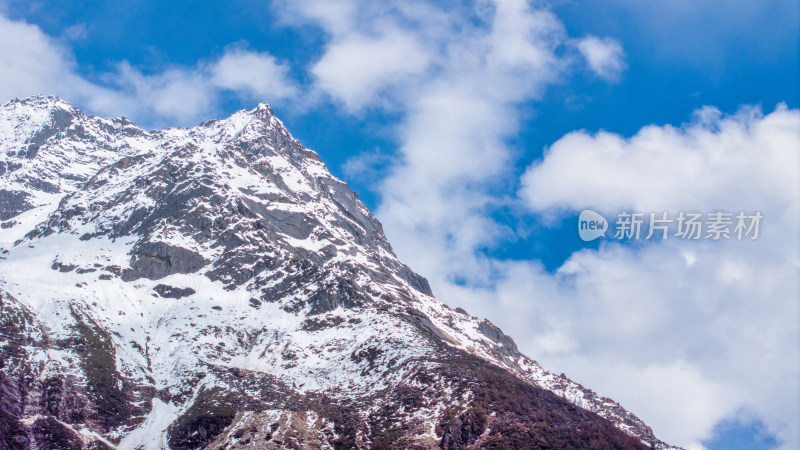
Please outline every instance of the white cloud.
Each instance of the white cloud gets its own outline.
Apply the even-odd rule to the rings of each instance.
[[[254,52],[236,48],[230,48],[219,60],[212,63],[208,69],[211,84],[216,87],[241,93],[251,97],[269,99],[273,102],[295,97],[300,93],[294,82],[290,82],[289,69],[288,65],[280,62],[270,54],[262,52]]]
[[[335,35],[346,34],[355,28],[355,20],[359,13],[363,13],[366,5],[359,5],[356,0],[274,0],[272,3],[273,9],[280,17],[284,23],[292,25],[303,25],[310,24],[319,25],[324,29]]]
[[[651,425],[659,437],[674,444],[690,447],[712,437],[714,425],[725,419],[736,419],[743,410],[764,421],[769,431],[783,441],[783,448],[795,448],[798,441],[798,323],[798,265],[795,252],[776,250],[774,244],[752,251],[753,243],[733,241],[727,246],[668,241],[667,245],[652,245],[639,249],[610,245],[574,254],[555,274],[546,272],[536,262],[490,262],[501,277],[496,284],[482,288],[440,283],[438,294],[475,314],[488,316],[514,338],[521,349],[552,370],[564,373],[603,395],[610,396]],[[797,248],[797,240],[780,243],[781,248]],[[697,255],[694,265],[688,265],[684,253]]]
[[[451,5],[446,9],[436,7],[424,1],[390,2],[340,1],[335,9],[323,1],[306,0],[288,3],[278,2],[285,22],[296,25],[312,23],[320,26],[328,36],[324,53],[311,69],[317,90],[330,96],[354,113],[371,106],[403,110],[413,109],[417,100],[425,96],[424,90],[435,87],[450,91],[459,90],[471,96],[503,95],[495,100],[510,103],[520,103],[541,93],[537,90],[550,82],[566,67],[567,62],[555,56],[554,49],[564,43],[563,25],[550,12],[531,8],[525,0],[482,1],[478,10],[462,5]],[[453,86],[444,83],[456,82]]]
[[[539,213],[577,211],[588,206],[612,215],[620,210],[661,211],[701,210],[761,211],[764,216],[759,240],[716,242],[670,240],[640,247],[626,247],[610,244],[576,253],[552,276],[535,267],[516,262],[501,269],[504,279],[489,293],[506,311],[496,322],[527,341],[519,344],[550,367],[558,367],[633,410],[667,440],[688,446],[710,437],[714,423],[746,411],[761,418],[787,449],[797,447],[800,418],[798,405],[800,370],[798,366],[798,323],[800,223],[800,112],[781,105],[766,116],[750,106],[729,117],[710,107],[697,111],[694,121],[679,128],[668,126],[646,126],[630,139],[604,132],[593,135],[580,131],[565,136],[551,146],[542,161],[527,169],[520,194],[530,209]],[[554,341],[554,337],[568,337],[568,345]]]
[[[71,41],[79,41],[84,40],[88,37],[87,26],[83,23],[79,23],[68,27],[64,29],[63,34],[64,39]]]
[[[0,98],[4,99],[29,96],[45,92],[63,95],[67,93],[81,93],[92,90],[92,85],[74,74],[75,64],[69,51],[52,38],[43,33],[38,27],[21,22],[12,21],[0,15],[0,65],[3,69],[0,73]]]
[[[279,102],[297,96],[298,90],[294,82],[289,78],[288,67],[267,53],[250,51],[239,47],[229,47],[220,58],[199,62],[193,67],[169,67],[153,74],[145,74],[125,61],[118,62],[114,71],[96,74],[100,82],[90,81],[79,74],[76,63],[70,49],[64,43],[46,34],[36,26],[19,21],[14,21],[0,15],[0,65],[4,68],[0,73],[0,99],[5,100],[39,94],[58,95],[92,113],[103,115],[125,115],[149,125],[187,125],[215,114],[222,94],[232,93],[253,101]],[[75,30],[65,32],[68,38],[75,38]]]
[[[140,116],[146,111],[174,122],[196,121],[212,111],[216,93],[206,78],[196,71],[174,68],[152,75],[145,75],[125,61],[117,66],[118,71],[105,77],[120,90],[111,100],[107,107],[117,109],[121,97],[125,97],[126,106],[130,107],[127,114],[134,117]],[[95,99],[89,99],[90,103]]]
[[[135,117],[145,117],[150,113],[168,123],[192,124],[215,114],[220,96],[227,92],[231,92],[245,99],[257,101],[268,101],[274,104],[298,95],[299,90],[288,74],[289,68],[267,53],[249,51],[238,47],[229,47],[219,59],[199,62],[195,67],[172,67],[148,76],[124,61],[117,65],[117,70],[104,76],[109,85],[115,89],[112,96],[88,99],[88,103],[102,111],[108,111],[113,114],[126,113]],[[121,111],[121,105],[128,109]]]
[[[393,162],[391,157],[387,154],[383,153],[380,148],[376,148],[371,151],[358,154],[347,159],[342,166],[342,170],[347,177],[352,180],[358,180],[366,184],[378,183],[384,174],[383,170]]]
[[[669,126],[650,126],[642,128],[634,137],[626,138],[612,133],[602,132],[592,135],[584,131],[571,132],[553,144],[546,153],[544,160],[531,166],[522,177],[521,195],[532,209],[538,211],[561,207],[578,210],[589,206],[610,212],[631,207],[643,211],[694,209],[702,210],[743,208],[749,210],[768,209],[781,211],[797,199],[798,135],[798,112],[779,105],[775,111],[765,117],[755,108],[744,108],[735,115],[723,117],[716,109],[708,107],[698,111],[693,122],[680,128]]]
[[[311,69],[321,89],[341,102],[351,111],[358,111],[371,102],[377,100],[386,88],[405,82],[422,73],[428,66],[430,57],[424,46],[412,36],[395,29],[382,32],[380,36],[357,35],[349,36],[331,45],[321,58]]]
[[[607,38],[601,39],[594,36],[589,36],[576,41],[576,46],[585,59],[590,69],[601,78],[612,81],[618,80],[621,74],[627,67],[625,61],[625,54],[619,42],[611,38]]]
[[[423,2],[347,2],[347,7],[330,14],[317,2],[296,2],[287,21],[317,23],[328,35],[325,52],[311,69],[316,77],[315,88],[341,102],[349,111],[357,113],[365,107],[380,107],[405,114],[397,132],[401,152],[380,189],[384,199],[378,211],[394,244],[414,267],[429,276],[437,266],[462,267],[458,272],[475,273],[480,263],[471,256],[475,247],[504,231],[480,213],[492,199],[485,192],[509,166],[510,152],[503,141],[518,129],[515,106],[540,96],[545,86],[556,81],[570,63],[556,55],[556,49],[567,41],[561,23],[549,12],[531,8],[527,1],[483,1],[479,10],[454,6],[445,11]]]

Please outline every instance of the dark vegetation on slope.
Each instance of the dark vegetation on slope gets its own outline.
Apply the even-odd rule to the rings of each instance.
[[[30,314],[17,303],[15,299],[4,292],[0,291],[0,448],[13,450],[27,448],[27,427],[20,421],[24,408],[24,403],[27,392],[23,387],[33,380],[26,366],[27,354],[23,346],[32,343],[28,328],[33,326],[33,320]]]
[[[171,449],[194,449],[203,448],[230,425],[236,413],[237,401],[233,395],[226,395],[216,390],[202,390],[193,404],[186,413],[181,416],[170,428],[168,441]]]
[[[80,362],[87,379],[89,390],[97,409],[97,420],[106,427],[110,429],[124,422],[131,417],[130,400],[119,386],[122,381],[116,369],[115,349],[110,337],[106,332],[88,317],[73,308],[72,313],[76,323],[74,328],[78,336],[70,345],[81,358]]]
[[[312,410],[332,423],[335,434],[324,437],[336,449],[362,448],[384,449],[407,448],[420,448],[417,437],[429,430],[430,422],[408,419],[417,411],[443,401],[436,391],[445,383],[455,388],[452,399],[469,398],[468,404],[454,403],[447,405],[436,426],[440,449],[484,448],[493,449],[646,449],[650,447],[619,430],[610,422],[595,414],[578,407],[549,391],[532,385],[496,366],[460,350],[442,346],[438,368],[430,370],[420,368],[410,380],[366,398],[347,400],[335,400],[325,395],[254,397],[241,391],[203,391],[186,414],[177,420],[168,433],[170,446],[175,449],[198,449],[207,446],[231,424],[238,412],[251,411],[258,413],[267,409],[278,409],[302,413]],[[258,445],[303,445],[301,430],[292,430],[293,436],[283,435],[282,440],[269,434]],[[373,355],[367,349],[352,356],[367,363]],[[247,374],[234,375],[246,380]]]
[[[510,373],[472,355],[453,349],[452,356],[443,361],[444,375],[473,393],[472,400],[465,411],[454,417],[458,405],[454,405],[440,422],[439,427],[442,431],[440,447],[450,449],[474,447],[503,449],[514,448],[583,449],[645,449],[649,447],[618,429],[613,424],[594,413],[585,410],[546,390],[523,381]]]

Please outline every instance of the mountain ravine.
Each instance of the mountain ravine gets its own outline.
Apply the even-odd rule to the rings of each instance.
[[[434,298],[427,281],[397,259],[378,222],[345,183],[332,176],[317,155],[292,137],[266,104],[191,128],[144,131],[123,117],[111,120],[86,115],[58,98],[38,96],[0,106],[0,449],[113,449],[422,448],[667,448],[642,421],[616,403],[564,377],[549,372],[518,351],[512,339],[488,321],[451,308]]]

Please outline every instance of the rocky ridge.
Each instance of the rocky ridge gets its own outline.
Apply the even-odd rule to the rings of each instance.
[[[616,403],[564,377],[549,372],[519,352],[513,341],[494,325],[436,301],[427,282],[396,258],[379,223],[346,184],[332,176],[317,155],[292,137],[266,104],[188,129],[143,131],[125,118],[111,120],[87,116],[60,99],[39,96],[0,106],[0,427],[0,448],[257,448],[476,447],[667,448],[642,421]]]

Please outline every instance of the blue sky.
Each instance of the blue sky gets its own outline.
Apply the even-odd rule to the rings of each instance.
[[[644,6],[631,1],[613,0],[604,2],[584,1],[556,1],[552,8],[570,34],[610,36],[623,43],[628,67],[620,81],[609,83],[585,70],[571,74],[569,78],[549,87],[543,98],[519,106],[524,125],[508,142],[515,148],[518,171],[542,156],[543,148],[575,129],[606,130],[630,136],[644,124],[679,124],[688,120],[692,111],[709,104],[731,114],[744,104],[759,104],[769,109],[781,101],[797,108],[800,97],[798,77],[798,7],[790,2],[773,2],[761,8],[734,1],[722,11],[710,2],[689,6],[689,2]],[[127,61],[145,74],[162,72],[166,66],[194,66],[197,61],[217,57],[231,46],[241,46],[254,51],[265,51],[290,63],[293,77],[308,84],[312,77],[303,69],[321,56],[325,42],[324,32],[315,26],[292,27],[269,2],[245,1],[226,3],[168,2],[7,2],[6,16],[36,24],[48,35],[65,38],[78,63],[77,70],[88,79],[99,81],[121,61]],[[335,174],[347,180],[373,211],[381,200],[372,187],[374,180],[348,176],[343,166],[350,157],[378,149],[387,157],[397,149],[390,126],[397,118],[377,108],[354,116],[338,110],[335,103],[321,102],[299,111],[266,98],[294,134],[307,146],[319,152]],[[503,258],[540,258],[550,270],[557,268],[581,244],[570,227],[537,226],[535,218],[505,218],[511,225],[522,219],[523,235],[533,225],[532,238],[501,243],[490,251]],[[220,116],[252,106],[253,100],[230,95],[213,112]],[[146,126],[193,125],[193,120],[155,120],[145,115],[132,118]],[[542,238],[557,243],[541,246]]]
[[[357,1],[105,2],[37,2],[0,0],[0,62],[9,69],[0,78],[0,100],[39,93],[57,94],[91,114],[126,115],[145,127],[188,126],[266,101],[304,145],[317,151],[333,173],[348,182],[383,223],[399,256],[431,280],[435,292],[445,301],[491,319],[516,339],[522,349],[540,362],[622,402],[670,442],[707,448],[743,448],[748,439],[767,447],[797,443],[797,425],[781,421],[797,415],[797,405],[786,401],[769,411],[777,397],[797,394],[797,344],[785,344],[796,328],[797,275],[796,227],[797,191],[797,109],[800,105],[798,2],[693,1],[647,2],[632,0],[527,2],[522,1],[390,2],[380,5]],[[765,210],[771,214],[774,234],[755,245],[582,243],[575,232],[577,212],[585,206],[611,213],[625,208]],[[783,351],[783,358],[763,359],[764,371],[741,370],[750,353],[756,357]],[[606,151],[622,157],[594,171],[585,156]],[[776,331],[776,338],[751,347],[750,325]],[[694,413],[675,421],[674,398],[684,399]],[[754,380],[784,387],[742,394]],[[775,299],[758,307],[765,312],[754,319],[750,311],[765,294]],[[608,321],[624,324],[624,334],[607,328]],[[690,164],[697,164],[702,175],[689,178]],[[654,138],[659,151],[645,159]],[[719,268],[729,261],[742,261],[741,266]],[[37,56],[30,65],[19,52]],[[751,263],[768,272],[748,272]],[[745,181],[755,187],[740,192]]]

